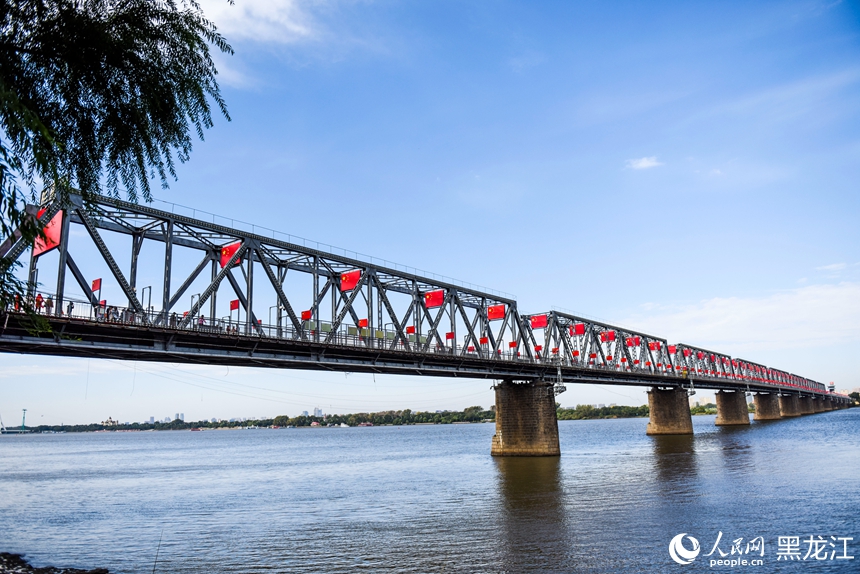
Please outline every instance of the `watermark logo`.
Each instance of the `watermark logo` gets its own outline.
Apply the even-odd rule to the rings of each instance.
[[[681,533],[674,537],[669,544],[669,553],[671,558],[677,563],[683,565],[687,565],[693,562],[700,552],[700,546],[697,539],[684,533]],[[684,536],[692,542],[692,549],[688,550],[683,543]]]

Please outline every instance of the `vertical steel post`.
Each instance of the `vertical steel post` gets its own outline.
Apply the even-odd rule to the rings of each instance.
[[[371,347],[375,346],[375,323],[373,315],[373,298],[372,281],[368,277],[367,286],[367,322],[368,346]],[[367,271],[368,275],[372,275],[373,271]]]
[[[452,354],[456,354],[457,338],[456,321],[456,317],[455,296],[451,294],[449,307],[450,327],[452,334],[453,332],[452,347]]]
[[[319,256],[314,255],[313,278],[313,302],[317,302],[319,294]],[[314,305],[313,311],[314,329],[314,341],[319,342],[320,330],[319,305]]]
[[[169,314],[172,265],[172,246],[174,223],[172,219],[168,219],[165,241],[165,258],[163,284],[163,304],[162,302],[163,321],[165,325],[169,324]]]
[[[210,325],[215,326],[216,319],[217,305],[216,307],[217,289],[210,295]],[[219,263],[218,258],[213,256],[211,263],[211,283],[214,283],[218,273],[218,265]]]
[[[136,284],[139,252],[142,245],[142,235],[138,232],[132,233],[132,243],[131,264],[129,276],[129,285],[131,288],[132,292],[136,293]],[[133,304],[130,298],[127,305],[129,308],[133,308]]]
[[[67,265],[68,243],[70,224],[70,215],[66,209],[63,214],[59,250],[59,257],[57,277],[57,284],[55,296],[56,301],[55,306],[55,312],[58,317],[62,314],[64,299],[65,274]]]
[[[32,247],[28,273],[28,284],[27,295],[32,300],[36,294],[38,272],[37,265],[38,256],[34,255],[34,247]]]
[[[253,266],[255,250],[252,248],[248,249],[247,274],[246,311],[246,334],[250,335],[253,331],[252,323],[254,315],[252,310],[253,308]]]

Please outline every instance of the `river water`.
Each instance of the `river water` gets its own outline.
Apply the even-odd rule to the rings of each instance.
[[[694,416],[695,437],[646,437],[644,419],[560,422],[561,458],[495,459],[489,455],[493,424],[358,428],[62,434],[0,437],[0,550],[26,554],[34,564],[85,568],[104,567],[120,572],[210,573],[225,572],[692,572],[711,571],[860,572],[860,408],[729,429],[714,427],[714,416]],[[700,554],[690,566],[677,565],[668,554],[670,539],[684,532],[699,540]],[[777,560],[780,548],[778,536],[799,536],[799,560]],[[730,558],[759,559],[763,565],[744,566],[709,565],[722,551]],[[804,556],[820,534],[828,542],[824,560]],[[764,551],[746,551],[748,541],[763,536]],[[733,540],[740,538],[741,554],[732,554]],[[853,537],[831,548],[832,537]],[[719,547],[711,553],[721,531]]]

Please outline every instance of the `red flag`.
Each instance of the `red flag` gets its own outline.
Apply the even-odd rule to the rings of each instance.
[[[615,341],[616,337],[616,334],[614,330],[610,330],[605,332],[607,341]]]
[[[360,319],[358,323],[358,327],[363,328],[369,327],[368,326],[368,319],[364,318],[366,319]]]
[[[555,347],[551,349],[551,352],[554,354],[558,354],[559,350],[559,348],[557,347]]]
[[[509,343],[509,348],[513,348],[517,347],[517,342],[513,341],[512,341],[510,342]]]
[[[683,356],[686,357],[690,357],[691,355],[691,350],[689,349],[683,349]]]
[[[540,352],[542,350],[542,346],[540,345],[535,345],[534,348],[536,352]]]
[[[409,334],[413,334],[417,331],[416,330],[415,326],[407,326],[406,329],[406,333]]]
[[[468,352],[475,352],[475,347],[473,346],[469,346],[468,348]]]
[[[91,292],[95,292],[101,289],[101,282],[102,282],[101,278],[92,281],[92,286]]]
[[[312,318],[312,312],[311,310],[301,311],[301,320],[305,321],[313,319]]]
[[[221,248],[220,259],[220,265],[223,269],[229,262],[238,249],[241,247],[242,243],[240,240],[236,242],[228,245],[226,245]],[[237,265],[241,263],[241,259],[236,261]]]
[[[488,344],[489,339],[487,338],[489,337],[481,337],[479,342],[482,345]]]
[[[355,289],[361,278],[361,270],[356,270],[341,274],[341,285],[340,287],[341,291],[350,291]]]
[[[33,255],[38,256],[47,252],[59,246],[61,237],[63,212],[61,209],[45,226],[43,230],[46,238],[37,237],[34,244]],[[46,209],[41,209],[37,215],[40,219],[45,212]]]
[[[579,323],[578,324],[574,324],[570,329],[570,334],[573,335],[584,335],[585,333],[585,324]]]
[[[575,357],[579,356],[580,355],[580,351],[578,350],[573,350],[572,352],[572,356]]]
[[[699,350],[696,354],[697,359],[701,360],[702,359],[704,358],[704,353],[700,351]]]
[[[103,300],[99,301],[99,306],[104,307],[106,307],[106,300]]]
[[[440,307],[444,304],[445,297],[445,293],[444,289],[438,289],[440,290],[431,291],[424,294],[425,305],[428,309]]]
[[[641,343],[641,339],[638,335],[634,337],[628,337],[626,340],[626,345],[629,347],[638,347]]]
[[[447,332],[446,335],[446,340],[452,340],[455,338],[455,334],[452,332]]]
[[[505,315],[506,309],[505,304],[497,304],[499,305],[488,306],[488,320],[494,320],[503,319]]]
[[[606,358],[607,361],[611,361],[613,360],[613,356],[611,355],[607,355]]]
[[[660,342],[650,342],[648,345],[649,350],[654,351],[660,350],[661,346]]]
[[[546,328],[548,323],[548,318],[546,314],[534,316],[530,318],[531,326],[534,329],[542,328]]]
[[[239,309],[239,299],[235,299],[230,301],[230,311],[237,310]]]
[[[676,354],[677,348],[677,346],[675,345],[669,345],[668,348],[668,352],[671,354]]]

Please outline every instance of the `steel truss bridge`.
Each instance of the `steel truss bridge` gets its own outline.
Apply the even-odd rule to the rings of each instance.
[[[0,326],[0,352],[153,361],[544,382],[561,392],[567,382],[795,393],[848,399],[810,379],[750,361],[685,344],[669,344],[665,339],[554,310],[524,315],[513,298],[313,248],[301,244],[107,197],[87,205],[73,194],[65,204],[53,198],[30,210],[46,225],[46,238],[33,245],[10,237],[0,248],[0,256],[18,260],[29,254],[29,298],[52,326],[43,331],[16,306],[5,309]],[[142,252],[160,264],[155,306],[152,287],[137,288]],[[97,266],[111,275],[86,276],[72,255],[94,247],[102,259]],[[38,282],[39,270],[57,280],[53,292]],[[99,300],[103,282],[121,298],[115,301]],[[88,255],[87,267],[96,267]]]

